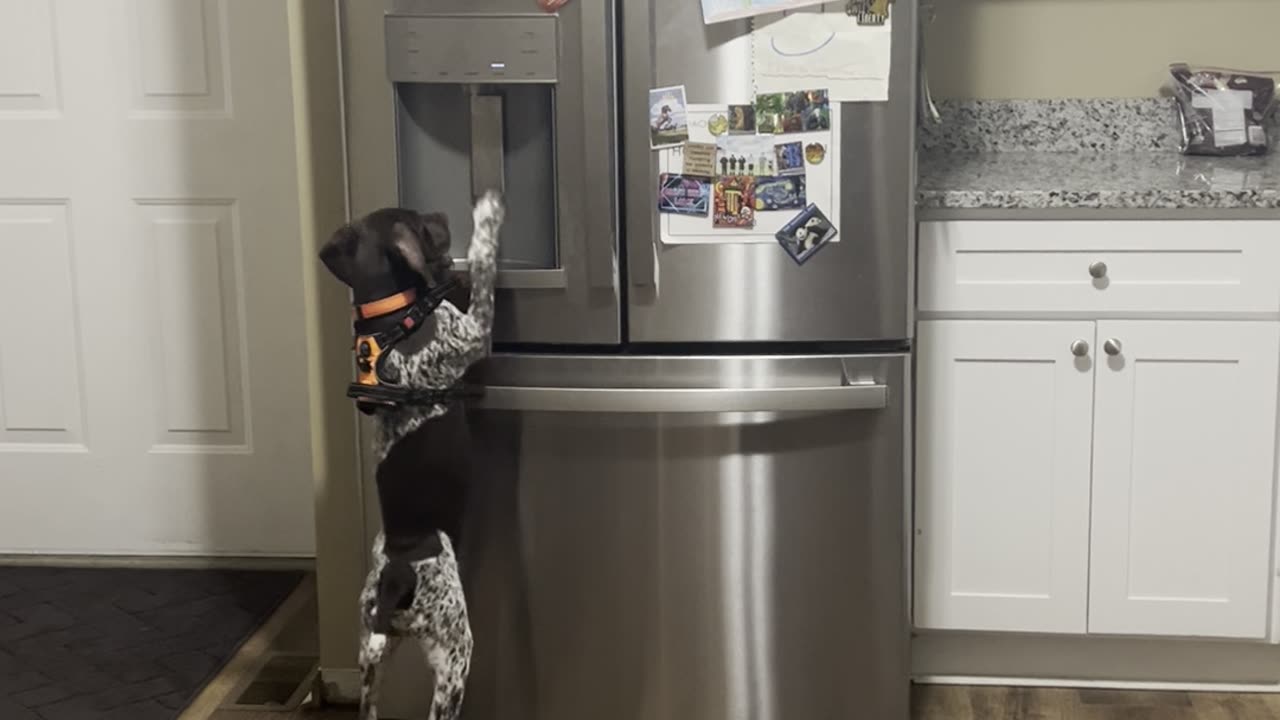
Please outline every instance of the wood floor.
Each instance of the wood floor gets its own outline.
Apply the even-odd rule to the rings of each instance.
[[[1154,692],[987,687],[915,686],[912,699],[912,720],[1280,720],[1280,695],[1217,693]],[[220,709],[230,691],[258,666],[256,659],[268,651],[315,652],[316,612],[313,580],[308,580],[247,645],[179,720],[356,720],[355,709],[325,709],[301,708],[290,713]]]
[[[1015,688],[982,688],[939,686],[917,686],[913,693],[913,720],[1280,720],[1280,696],[1272,695],[1053,689]]]

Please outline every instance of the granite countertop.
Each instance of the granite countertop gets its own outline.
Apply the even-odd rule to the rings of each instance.
[[[1280,153],[1254,158],[1186,157],[1176,153],[1057,153],[1025,152],[944,154],[932,153],[919,157],[918,206],[923,209],[1056,209],[1063,208],[1108,209],[1136,209],[1235,208],[1280,209]]]
[[[923,210],[1006,209],[1280,209],[1280,147],[1261,157],[1223,158],[1185,156],[1178,152],[1171,102],[1165,99],[1134,100],[972,101],[940,103],[943,124],[921,129],[917,205]]]

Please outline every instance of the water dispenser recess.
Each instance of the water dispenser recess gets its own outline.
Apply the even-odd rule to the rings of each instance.
[[[502,270],[552,270],[562,267],[558,247],[556,149],[556,18],[487,16],[469,17],[389,16],[387,20],[388,74],[395,87],[397,159],[400,204],[425,211],[442,211],[448,215],[454,239],[453,256],[464,257],[471,230],[470,208],[475,197],[490,188],[503,190],[507,205],[507,220],[499,253]]]

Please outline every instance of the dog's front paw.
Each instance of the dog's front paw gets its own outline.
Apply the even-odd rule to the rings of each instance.
[[[484,222],[502,224],[505,214],[505,207],[500,192],[493,190],[488,190],[477,202],[474,210],[473,221],[478,228]]]

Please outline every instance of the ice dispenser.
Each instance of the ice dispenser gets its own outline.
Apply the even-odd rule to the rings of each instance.
[[[574,2],[557,14],[542,13],[532,0],[421,0],[400,3],[385,19],[388,78],[394,84],[398,192],[401,206],[447,212],[454,233],[454,257],[464,258],[471,229],[470,208],[474,198],[489,188],[502,189],[508,207],[501,245],[496,342],[552,342],[613,343],[619,338],[616,218],[616,142],[614,126],[613,19],[610,3]]]

